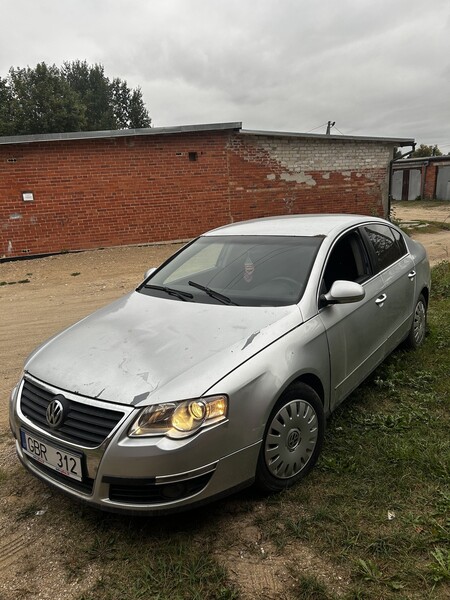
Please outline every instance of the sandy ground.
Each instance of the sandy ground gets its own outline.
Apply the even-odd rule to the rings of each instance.
[[[394,204],[392,213],[394,219],[406,224],[411,224],[427,222],[433,222],[450,224],[450,203],[444,203],[439,204],[433,203],[429,206],[425,204],[417,205],[417,203],[399,202]],[[420,232],[420,230],[412,232],[411,237],[423,244],[427,249],[430,262],[433,265],[443,260],[450,260],[450,231],[440,231],[432,233]]]
[[[25,358],[41,341],[100,307],[132,290],[149,267],[157,265],[180,246],[174,245],[111,249],[71,254],[0,264],[0,282],[7,281],[10,285],[0,285],[0,330],[1,334],[0,357],[0,600],[38,599],[43,600],[69,600],[77,597],[95,581],[98,575],[93,570],[68,580],[66,555],[70,540],[59,519],[52,520],[59,512],[58,507],[66,500],[51,491],[25,472],[16,459],[7,416],[10,391],[18,379]],[[79,535],[88,537],[87,533],[80,530]],[[30,283],[13,283],[28,279]]]
[[[16,600],[20,598],[50,600],[77,598],[98,577],[94,569],[80,578],[64,579],[64,553],[70,543],[60,525],[54,524],[48,515],[61,501],[59,495],[54,495],[42,484],[26,473],[18,463],[8,425],[8,400],[10,391],[18,379],[25,358],[39,343],[58,331],[102,306],[132,290],[149,267],[157,265],[177,249],[178,245],[107,249],[0,264],[0,281],[8,284],[0,286],[0,577],[0,600]],[[450,206],[419,209],[405,204],[394,206],[396,219],[405,221],[428,219],[434,221],[449,221]],[[449,257],[450,231],[435,234],[414,234],[428,249],[432,263]]]

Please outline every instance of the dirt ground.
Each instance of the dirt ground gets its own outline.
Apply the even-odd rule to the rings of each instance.
[[[180,246],[169,244],[154,246],[108,249],[47,257],[37,259],[0,263],[0,330],[1,334],[0,357],[0,600],[16,600],[20,598],[50,600],[78,598],[98,576],[94,569],[63,584],[64,556],[65,532],[45,516],[48,508],[61,500],[42,484],[26,473],[16,459],[8,424],[8,401],[11,390],[17,381],[25,358],[43,340],[93,311],[132,290],[149,267],[157,265]],[[394,206],[395,218],[405,222],[421,220],[450,222],[450,205],[422,209],[403,203]],[[434,233],[418,233],[413,235],[427,247],[432,263],[449,258],[450,231]]]
[[[450,203],[444,203],[439,204],[433,203],[429,206],[424,203],[419,205],[415,202],[398,202],[393,204],[392,211],[393,218],[401,223],[415,225],[428,222],[433,222],[450,224]],[[431,264],[433,265],[441,261],[450,259],[450,231],[444,230],[430,233],[426,232],[421,233],[420,229],[415,231],[410,236],[421,243],[426,247]]]

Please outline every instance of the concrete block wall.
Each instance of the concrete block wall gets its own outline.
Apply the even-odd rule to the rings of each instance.
[[[332,139],[306,139],[251,135],[234,136],[230,142],[230,168],[231,212],[237,220],[276,214],[311,213],[318,212],[371,214],[381,216],[386,215],[388,194],[388,167],[393,151],[390,145],[359,141],[343,141]]]
[[[388,170],[394,146],[380,142],[307,138],[249,134],[230,130],[218,130],[96,139],[49,141],[0,145],[0,256],[5,258],[120,245],[138,244],[191,238],[208,229],[239,220],[278,214],[325,212],[341,212],[383,215],[387,207]],[[23,192],[33,193],[33,201],[23,200]]]

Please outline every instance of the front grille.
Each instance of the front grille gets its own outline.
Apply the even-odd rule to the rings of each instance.
[[[156,484],[154,479],[125,479],[104,477],[102,482],[110,484],[109,495],[110,500],[123,503],[142,504],[154,504],[178,500],[188,497],[202,490],[207,484],[212,476],[212,472],[194,478],[183,481],[164,484]]]
[[[45,474],[51,479],[59,482],[68,487],[86,494],[92,494],[94,480],[90,478],[85,478],[81,481],[75,480],[64,475],[44,465],[30,457],[26,456],[27,460],[33,465],[33,467]]]
[[[63,439],[84,447],[94,448],[101,444],[122,418],[124,413],[92,405],[70,400],[67,415],[62,425],[55,430],[50,427],[46,419],[46,412],[48,405],[54,398],[54,394],[25,379],[22,391],[20,402],[21,411],[28,419],[42,429]]]

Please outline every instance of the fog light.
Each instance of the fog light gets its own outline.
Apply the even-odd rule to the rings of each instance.
[[[175,483],[164,485],[161,490],[161,496],[168,500],[175,500],[181,498],[186,492],[186,483]]]

